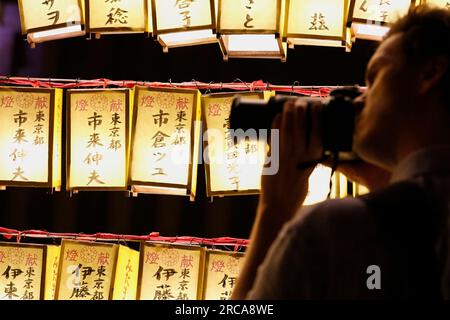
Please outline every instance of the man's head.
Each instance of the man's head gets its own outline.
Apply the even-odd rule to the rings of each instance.
[[[421,6],[412,10],[408,14],[393,25],[390,31],[373,56],[368,64],[366,78],[368,90],[359,100],[364,106],[357,120],[354,146],[357,153],[366,160],[391,170],[400,160],[410,153],[428,145],[440,143],[450,144],[449,136],[442,137],[443,133],[449,134],[450,125],[450,10],[440,9],[431,9],[425,6]]]

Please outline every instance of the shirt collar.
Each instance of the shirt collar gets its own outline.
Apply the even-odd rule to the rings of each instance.
[[[439,145],[424,148],[409,155],[398,164],[394,170],[391,177],[391,182],[394,183],[403,180],[405,180],[426,174],[450,174],[450,145]]]

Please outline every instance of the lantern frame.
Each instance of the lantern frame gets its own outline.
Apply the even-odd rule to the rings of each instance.
[[[221,10],[223,0],[218,0],[217,36],[224,59],[226,62],[230,58],[254,58],[275,59],[279,59],[283,62],[286,62],[287,50],[287,45],[283,42],[282,31],[282,5],[284,0],[277,0],[276,11],[276,25],[274,29],[253,29],[249,30],[244,28],[238,29],[225,29],[221,28],[221,19],[222,15]],[[232,36],[234,35],[273,35],[278,47],[278,51],[230,51],[228,48],[228,36]]]
[[[198,279],[196,297],[198,301],[203,295],[203,288],[205,269],[205,259],[206,249],[202,247],[198,246],[183,244],[169,244],[162,242],[157,242],[141,241],[139,250],[140,254],[139,259],[139,268],[137,284],[137,289],[136,300],[141,300],[141,295],[142,283],[144,267],[145,251],[145,247],[156,247],[179,250],[185,250],[196,251],[200,253]]]
[[[352,33],[355,37],[359,36],[354,32],[354,28],[353,23],[370,26],[387,27],[391,26],[393,24],[389,22],[385,22],[377,20],[354,18],[354,12],[356,1],[357,0],[350,0],[350,7],[348,12],[347,27],[351,28],[352,32]],[[372,40],[381,40],[379,37],[375,36],[371,36],[367,35],[369,36],[358,37],[363,39]],[[418,1],[421,1],[419,0],[410,0],[410,4],[408,10],[415,7]]]
[[[56,191],[60,191],[61,187],[61,179],[62,177],[61,166],[59,167],[60,171],[60,185],[53,185],[53,178],[56,168],[53,168],[53,162],[54,158],[57,154],[58,150],[55,150],[54,142],[58,137],[55,137],[55,116],[57,111],[56,108],[56,89],[37,89],[21,87],[3,87],[0,89],[6,89],[11,91],[22,92],[36,93],[40,92],[50,94],[49,111],[48,145],[48,154],[47,181],[43,182],[0,180],[0,187],[33,187],[54,189]],[[60,164],[62,164],[62,150],[60,146],[59,153],[60,151]],[[61,129],[59,133],[59,138],[62,140],[62,123],[61,124]],[[60,94],[62,99],[62,91]],[[61,113],[62,111],[62,104],[61,106]],[[60,120],[62,121],[62,114]]]
[[[294,48],[296,40],[314,40],[318,41],[322,40],[329,41],[341,42],[341,46],[335,45],[338,47],[342,46],[347,48],[351,47],[351,41],[349,38],[347,27],[347,19],[349,12],[349,4],[351,0],[344,0],[344,6],[342,32],[341,36],[333,36],[315,35],[300,33],[288,33],[289,20],[290,4],[292,0],[286,0],[284,27],[283,41],[287,41],[289,48]],[[333,45],[328,45],[324,44],[324,46],[331,46]]]
[[[207,134],[208,128],[206,116],[206,105],[205,100],[213,96],[213,97],[228,98],[226,97],[232,98],[236,95],[240,94],[245,96],[245,94],[249,94],[258,95],[258,99],[265,100],[265,91],[258,91],[252,92],[244,91],[246,92],[224,93],[217,93],[205,95],[202,96],[202,134],[204,138],[203,141],[203,150],[207,149],[209,144]],[[207,197],[224,196],[252,195],[260,194],[260,189],[251,189],[232,191],[227,190],[223,191],[211,191],[211,170],[209,162],[204,162],[205,171],[206,185],[206,189]]]
[[[108,296],[103,300],[111,300],[113,295],[115,277],[116,273],[117,260],[118,256],[118,245],[114,244],[98,242],[94,242],[83,240],[76,240],[78,241],[72,240],[64,239],[61,241],[61,245],[60,258],[58,268],[58,275],[56,282],[54,300],[60,300],[59,297],[61,286],[61,276],[63,273],[63,264],[65,253],[66,246],[68,243],[78,245],[93,247],[104,247],[113,248],[114,253],[115,257],[111,260],[114,264],[111,270],[111,274],[110,287],[108,292],[107,290]]]
[[[148,10],[147,4],[147,0],[142,0],[144,5],[144,26],[141,28],[119,27],[112,27],[90,28],[90,1],[99,1],[97,0],[85,0],[85,9],[86,31],[87,34],[96,34],[96,38],[98,38],[100,34],[110,34],[133,33],[139,33],[146,34],[146,27],[148,23],[148,18],[147,14]]]
[[[130,123],[130,90],[118,88],[119,89],[70,89],[66,91],[66,104],[67,108],[66,117],[66,190],[74,193],[78,193],[78,191],[128,191],[128,169],[130,158],[129,153],[130,139],[129,135]],[[106,90],[124,92],[126,101],[125,110],[125,179],[123,187],[109,187],[91,186],[93,187],[86,186],[70,187],[71,152],[71,95],[74,93],[86,93],[105,92]]]
[[[25,29],[25,21],[24,10],[22,0],[18,0],[19,13],[21,25],[22,35],[24,36],[26,35],[28,42],[34,46],[35,43],[39,43],[48,41],[74,37],[83,36],[86,34],[84,13],[83,0],[77,0],[78,6],[80,10],[80,21],[75,21],[60,23],[59,24],[29,29]],[[80,30],[78,31],[60,34],[57,35],[39,38],[37,40],[30,35],[40,32],[43,32],[57,30],[75,26],[80,26]]]
[[[197,26],[191,27],[183,27],[167,29],[158,29],[157,24],[157,9],[156,0],[146,0],[151,1],[152,27],[152,32],[148,31],[149,35],[151,32],[154,38],[160,43],[163,48],[163,52],[168,52],[169,48],[181,47],[185,46],[194,45],[199,45],[213,43],[218,42],[215,36],[217,27],[216,19],[215,0],[209,0],[210,4],[211,24]],[[205,30],[206,31],[211,30],[212,38],[208,40],[204,38],[200,40],[181,42],[173,44],[166,43],[160,36],[163,36],[169,34],[184,32],[197,31],[201,30]],[[148,6],[147,11],[148,13]]]
[[[39,292],[39,299],[36,300],[42,300],[44,299],[45,291],[45,279],[47,255],[47,247],[46,245],[34,244],[14,243],[10,242],[0,242],[0,246],[7,247],[13,247],[38,249],[42,250],[42,267],[40,280],[41,282],[41,286]]]
[[[133,194],[146,193],[145,191],[133,190],[134,187],[149,187],[153,189],[164,188],[168,188],[169,190],[184,191],[184,194],[179,193],[161,192],[163,194],[189,196],[192,201],[194,201],[196,194],[196,190],[198,167],[198,153],[199,145],[198,138],[199,133],[198,123],[200,116],[201,108],[199,105],[200,92],[198,90],[175,88],[160,88],[136,87],[134,94],[134,102],[135,106],[133,107],[131,136],[130,145],[133,146],[136,133],[136,127],[138,112],[138,98],[139,91],[166,92],[188,94],[192,94],[194,107],[192,109],[192,124],[190,132],[189,161],[187,184],[176,184],[156,182],[141,181],[132,179],[132,171],[133,147],[130,148],[130,158],[128,169],[128,184],[131,188]],[[156,192],[147,192],[154,194],[161,194]]]
[[[210,271],[208,267],[209,262],[211,254],[237,257],[244,258],[245,254],[246,253],[238,252],[233,252],[231,251],[229,252],[221,250],[212,249],[208,249],[205,253],[205,264],[203,282],[202,295],[202,299],[205,300],[206,298],[207,279]]]

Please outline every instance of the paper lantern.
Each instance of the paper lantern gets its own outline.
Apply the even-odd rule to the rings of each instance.
[[[415,6],[416,0],[351,0],[349,16],[347,23],[352,29],[353,34],[358,38],[372,40],[381,40],[385,34],[389,31],[390,24],[394,22],[401,16],[406,14],[410,8]]]
[[[137,292],[137,286],[139,267],[139,252],[124,246],[119,246],[118,251],[118,255],[115,275],[114,282],[113,300],[135,300]]]
[[[234,94],[211,94],[202,97],[203,120],[204,136],[204,152],[206,176],[207,196],[218,196],[248,194],[258,194],[260,187],[260,177],[263,169],[266,151],[266,141],[259,141],[254,137],[249,137],[244,139],[235,145],[233,137],[229,131],[229,116]],[[269,92],[243,92],[238,94],[245,98],[254,99],[267,99],[273,94]]]
[[[448,0],[422,0],[421,3],[424,4],[429,4],[429,5],[441,7],[445,8],[450,9],[450,1]]]
[[[167,48],[218,42],[215,33],[216,26],[215,17],[215,5],[214,0],[151,0],[152,12],[152,20],[153,24],[152,28],[153,34],[163,47],[164,52],[168,52]]]
[[[165,89],[137,87],[134,100],[130,179],[131,189],[135,196],[139,193],[150,193],[180,195],[190,196],[192,201],[195,197],[200,134],[200,94],[198,90],[180,89]]]
[[[347,190],[346,186],[347,182],[346,178],[341,174],[336,172],[331,176],[332,169],[323,165],[318,164],[309,178],[309,187],[307,195],[302,205],[311,205],[327,200],[329,192],[331,198],[342,198],[347,196]],[[330,194],[330,180],[331,178],[332,184],[332,189]]]
[[[80,36],[85,35],[84,24],[83,4],[82,0],[60,0],[56,1],[52,0],[18,0],[22,31],[22,34],[27,35],[28,42],[32,44],[52,40]]]
[[[86,10],[86,24],[88,33],[95,33],[98,39],[100,34],[135,33],[144,33],[146,29],[146,8],[147,4],[146,0],[131,0],[109,1],[85,0]]]
[[[351,39],[350,30],[346,27],[349,5],[349,1],[345,0],[312,0],[308,1],[300,0],[287,0],[286,5],[286,14],[284,35],[287,39],[288,45],[293,48],[294,45],[307,45],[326,46],[351,48]]]
[[[0,300],[39,300],[43,298],[44,292],[44,283],[45,263],[46,247],[42,245],[21,244],[0,242]]]
[[[140,251],[140,269],[138,289],[138,300],[197,300],[201,298],[202,292],[202,288],[205,248],[186,246],[142,243]]]
[[[96,90],[67,90],[67,189],[74,192],[81,190],[127,190],[128,169],[129,117],[132,96],[129,89],[110,89]]]
[[[59,191],[61,184],[61,159],[62,93],[61,89],[15,88],[1,87],[0,92],[0,186],[23,186],[51,188]]]
[[[284,1],[280,0],[260,0],[256,1],[252,0],[241,1],[231,0],[219,0],[218,5],[218,11],[217,32],[224,59],[233,58],[275,58],[286,62],[286,52],[287,44],[282,42],[282,30],[284,14]]]
[[[52,245],[46,245],[46,260],[45,279],[45,283],[44,300],[54,300],[55,296],[58,275],[60,256],[60,246]]]
[[[238,279],[244,259],[244,254],[238,253],[215,250],[208,250],[206,254],[205,275],[203,294],[203,300],[229,300]]]

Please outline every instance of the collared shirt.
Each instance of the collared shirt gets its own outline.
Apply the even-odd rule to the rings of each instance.
[[[378,296],[366,285],[371,274],[369,269],[363,268],[390,262],[377,236],[376,225],[368,210],[366,203],[360,198],[346,198],[337,200],[329,200],[309,208],[303,208],[299,214],[284,226],[278,237],[268,252],[263,264],[259,267],[255,283],[247,298],[252,299],[314,299],[341,298],[348,299],[383,298],[382,293]],[[391,182],[412,181],[447,205],[447,226],[443,228],[447,233],[450,228],[449,214],[450,210],[450,146],[433,146],[413,153],[400,162],[393,172]],[[445,257],[440,261],[443,272],[441,280],[443,298],[450,299],[450,254],[444,251]],[[381,269],[381,289],[383,286],[383,274]],[[446,248],[450,248],[450,243],[446,243]]]

